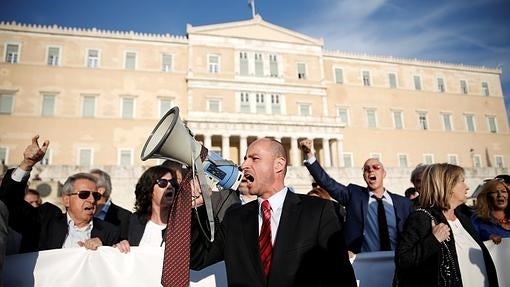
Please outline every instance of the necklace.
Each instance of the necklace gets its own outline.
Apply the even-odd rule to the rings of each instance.
[[[493,216],[494,221],[495,219],[496,224],[500,226],[502,228],[506,230],[510,230],[510,219],[504,217],[500,219]]]
[[[497,221],[501,224],[506,224],[510,223],[510,220],[509,219],[505,217],[506,218],[501,219],[497,219]]]
[[[494,220],[495,221],[500,224],[506,224],[510,223],[510,219],[508,219],[504,214],[502,218],[500,218],[497,216],[493,214],[491,214],[491,215]]]

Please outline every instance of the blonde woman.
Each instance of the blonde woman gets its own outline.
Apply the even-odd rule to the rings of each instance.
[[[455,209],[465,202],[468,189],[463,168],[449,164],[443,163],[429,165],[424,171],[422,179],[422,185],[418,203],[420,208],[411,214],[407,220],[395,254],[396,272],[394,286],[498,286],[497,277],[494,264],[486,247],[478,237],[469,217]]]

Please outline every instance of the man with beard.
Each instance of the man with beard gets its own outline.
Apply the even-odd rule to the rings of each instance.
[[[0,188],[0,199],[7,205],[10,215],[9,225],[22,235],[20,252],[29,252],[59,248],[82,247],[93,250],[103,245],[112,245],[119,240],[119,229],[109,223],[94,219],[96,205],[101,195],[98,191],[95,177],[87,173],[80,173],[70,176],[63,185],[62,194],[62,200],[67,212],[63,214],[59,207],[47,202],[36,208],[24,200],[25,189],[33,166],[43,158],[49,145],[49,141],[45,140],[41,147],[38,142],[39,136],[34,136],[31,143],[25,150],[23,154],[24,159],[17,168],[8,170],[2,181]]]
[[[346,186],[336,181],[327,174],[317,161],[312,152],[312,140],[304,139],[299,144],[306,157],[305,165],[316,182],[327,191],[333,198],[346,207],[345,238],[348,250],[353,253],[395,250],[399,234],[402,232],[405,220],[414,208],[410,200],[402,196],[391,193],[385,189],[383,182],[386,172],[382,163],[376,158],[367,159],[363,167],[363,177],[368,187],[351,184]]]
[[[209,242],[206,235],[201,233],[198,220],[202,220],[202,227],[207,225],[204,207],[199,207],[200,217],[193,216],[192,225],[191,269],[199,270],[224,259],[229,286],[276,286],[280,287],[303,286],[356,286],[355,276],[347,254],[347,250],[343,239],[341,224],[336,214],[333,202],[292,192],[284,183],[288,162],[286,150],[277,140],[262,138],[251,143],[241,166],[244,176],[239,188],[258,198],[243,205],[238,205],[227,210],[223,221],[219,225],[213,242]]]

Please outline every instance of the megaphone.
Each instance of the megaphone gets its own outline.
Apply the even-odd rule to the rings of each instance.
[[[202,145],[195,140],[191,132],[183,123],[179,117],[179,108],[176,106],[169,110],[158,123],[147,140],[143,148],[140,158],[144,161],[151,158],[162,158],[175,160],[187,165],[191,166],[193,162],[199,159]],[[203,166],[204,171],[209,180],[220,189],[237,189],[242,179],[243,175],[238,166],[233,162],[222,158],[214,152],[209,151]]]

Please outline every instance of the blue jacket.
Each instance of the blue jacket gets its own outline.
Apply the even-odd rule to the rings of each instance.
[[[317,161],[311,164],[305,163],[305,165],[316,182],[323,188],[336,200],[346,208],[346,220],[344,229],[344,233],[347,246],[349,250],[355,253],[360,253],[363,242],[363,235],[365,226],[365,222],[368,211],[369,191],[366,187],[353,184],[346,186],[336,181],[327,174]],[[404,223],[408,216],[414,209],[413,203],[408,199],[402,196],[388,192],[393,202],[394,211],[395,211],[398,234],[402,232]]]

